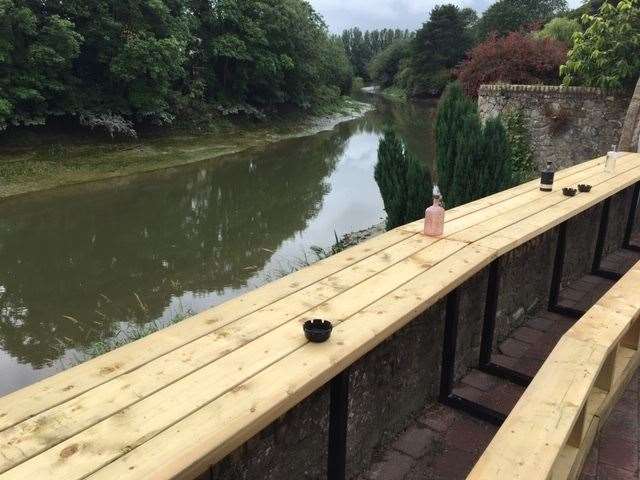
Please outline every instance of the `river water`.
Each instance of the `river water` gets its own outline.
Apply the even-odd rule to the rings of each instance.
[[[382,200],[373,177],[378,141],[386,127],[392,127],[403,137],[410,151],[431,167],[434,159],[433,132],[436,106],[432,103],[395,104],[374,95],[366,98],[377,107],[364,116],[315,135],[284,140],[268,146],[192,165],[126,178],[64,188],[11,199],[0,203],[0,396],[82,361],[102,344],[120,340],[152,323],[164,325],[177,316],[201,311],[261,285],[306,260],[314,260],[313,245],[326,249],[332,245],[336,236],[369,227],[384,219]]]

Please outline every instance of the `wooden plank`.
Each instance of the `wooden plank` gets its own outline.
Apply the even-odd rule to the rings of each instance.
[[[246,441],[248,432],[255,432],[320,386],[347,365],[369,350],[493,259],[493,253],[478,247],[465,247],[465,256],[451,256],[433,267],[435,277],[426,272],[365,308],[360,308],[355,316],[335,327],[330,342],[319,345],[305,343],[298,324],[288,323],[213,364],[220,376],[212,376],[213,370],[202,369],[191,375],[188,381],[177,382],[163,391],[161,395],[154,395],[82,432],[8,471],[3,479],[14,479],[45,474],[71,480],[97,470],[184,419],[191,418],[198,409],[216,402],[215,410],[225,411],[223,418],[198,417],[198,422],[205,422],[210,430],[232,434]],[[287,354],[240,385],[221,385],[230,378],[229,370],[254,368],[279,347],[302,341],[302,346]],[[169,447],[164,439],[159,443],[171,448],[180,444],[226,452],[239,444],[229,440],[214,441],[204,438],[199,432],[176,428],[189,439],[170,434],[173,439]],[[106,478],[147,478],[147,473],[126,467],[126,476],[106,474]],[[170,472],[164,468],[158,471],[168,478],[180,472]],[[214,390],[227,391],[213,402],[207,400],[215,398]],[[178,450],[171,454],[171,461],[177,461],[182,451]],[[344,301],[336,303],[336,308],[346,308]]]
[[[610,196],[634,184],[640,177],[640,171],[637,167],[631,170],[595,186],[589,194],[582,194],[559,203],[549,208],[477,241],[479,245],[494,249],[501,255],[527,242],[574,216],[594,206]]]
[[[458,233],[449,236],[449,238],[470,243],[480,240],[511,225],[519,225],[523,220],[536,215],[540,216],[544,214],[547,220],[553,215],[560,215],[566,210],[572,211],[577,199],[583,199],[583,196],[571,197],[564,196],[561,190],[549,193],[539,192],[543,195],[527,203],[524,207],[512,210],[496,218],[492,218],[478,223],[471,227]],[[598,193],[597,187],[610,182],[614,179],[624,179],[624,173],[635,172],[636,176],[640,174],[640,162],[628,162],[623,169],[621,167],[621,174],[612,179],[611,175],[604,172],[589,177],[589,183],[593,186],[592,193]],[[610,196],[607,188],[600,189],[605,196]],[[590,194],[582,194],[588,198],[596,195]],[[561,205],[566,205],[563,211]]]
[[[447,240],[437,241],[423,237],[423,249],[349,289],[345,288],[343,293],[327,300],[299,317],[288,315],[277,309],[262,312],[254,318],[245,318],[170,354],[147,364],[141,368],[83,394],[69,402],[57,406],[0,433],[0,472],[5,471],[129,406],[136,404],[135,411],[141,414],[148,404],[142,400],[167,387],[155,396],[160,398],[149,400],[151,405],[167,396],[174,399],[181,395],[170,391],[181,391],[194,402],[205,402],[242,382],[252,375],[298,348],[306,342],[299,325],[307,319],[321,316],[337,322],[354,314],[464,247],[464,243]],[[340,279],[330,277],[314,286],[318,290],[324,288],[331,292],[341,291]],[[190,392],[188,385],[199,385],[207,379],[215,381],[214,390]],[[287,324],[286,329],[277,328]]]
[[[523,205],[530,201],[542,198],[548,194],[539,190],[539,178],[517,186],[454,208],[446,212],[446,221],[462,216],[474,218],[468,226],[487,219],[489,214],[496,212],[501,213],[494,207],[505,205],[507,210]],[[583,181],[602,170],[602,157],[558,172],[555,184],[557,190]],[[423,232],[423,221],[419,220],[398,228],[415,233]],[[473,213],[477,216],[472,217]]]
[[[572,338],[563,337],[552,352],[482,456],[469,475],[468,479],[497,479],[509,472],[509,478],[530,480],[549,476],[558,454],[567,442],[593,384],[607,352],[605,348]]]

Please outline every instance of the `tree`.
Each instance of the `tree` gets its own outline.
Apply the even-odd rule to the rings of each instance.
[[[350,89],[352,72],[341,42],[331,38],[321,18],[305,0],[116,0],[39,2],[16,0],[0,0],[0,131],[10,125],[43,124],[55,116],[75,117],[83,125],[116,133],[135,134],[134,126],[147,124],[164,125],[171,123],[176,116],[198,118],[212,113],[218,115],[239,112],[260,116],[281,108],[306,109],[333,101]]]
[[[544,26],[540,31],[536,32],[536,37],[541,39],[550,38],[564,43],[570,47],[573,43],[573,34],[580,30],[580,26],[577,20],[564,17],[556,17],[546,24]]]
[[[417,31],[413,44],[411,58],[411,73],[409,83],[410,93],[415,96],[438,95],[444,88],[451,78],[451,70],[464,58],[465,52],[472,46],[472,37],[469,24],[471,17],[466,9],[462,11],[455,5],[448,4],[435,7],[431,12],[429,21],[423,24],[422,28]]]
[[[480,84],[501,83],[526,84],[560,84],[559,67],[566,59],[567,46],[563,43],[550,38],[540,39],[513,32],[504,37],[493,35],[470,51],[467,58],[456,71],[458,79],[463,86],[466,94],[476,98]]]
[[[430,174],[424,164],[408,153],[402,141],[393,131],[387,130],[380,141],[378,151],[378,161],[375,168],[374,175],[379,187],[387,215],[386,226],[388,230],[415,220],[422,217],[431,195],[432,186]]]
[[[410,41],[406,39],[398,39],[374,56],[369,64],[368,69],[370,78],[382,86],[387,87],[392,85],[400,69],[401,62],[410,55]]]
[[[413,36],[408,30],[390,29],[375,30],[362,32],[356,27],[348,30],[344,30],[340,38],[344,45],[345,50],[356,75],[366,80],[370,79],[369,72],[370,63],[374,57],[398,40],[407,40]]]
[[[480,40],[488,37],[493,33],[500,35],[533,27],[537,24],[544,24],[552,18],[566,11],[567,5],[566,0],[498,0],[485,11],[478,24],[478,32]]]
[[[77,32],[73,23],[58,15],[45,15],[42,11],[31,9],[21,2],[12,0],[0,0],[0,131],[10,125],[31,125],[44,124],[48,116],[61,114],[68,105],[74,102],[71,87],[75,82],[71,63],[79,54],[83,38]]]
[[[448,86],[438,110],[436,125],[436,153],[439,184],[447,207],[453,207],[496,192],[512,184],[513,180],[510,156],[510,148],[505,128],[499,119],[489,120],[483,127],[478,114],[476,104],[463,94],[462,89],[456,82]]]
[[[481,157],[478,176],[479,182],[478,197],[486,196],[512,186],[514,182],[511,164],[511,151],[507,131],[501,118],[497,117],[486,120],[483,129],[483,133]]]
[[[456,132],[455,141],[457,145],[455,158],[452,165],[446,167],[453,170],[450,191],[444,198],[447,205],[453,207],[466,203],[482,196],[486,190],[482,184],[478,171],[482,164],[484,146],[481,122],[477,111],[473,111],[462,117],[460,130]]]
[[[597,15],[583,15],[581,21],[584,31],[575,33],[573,47],[569,52],[567,62],[559,68],[565,85],[582,85],[606,89],[631,88],[640,74],[640,9],[640,0],[621,0],[616,7],[606,2],[602,5]]]
[[[459,83],[453,82],[447,87],[439,104],[436,122],[436,159],[438,184],[443,194],[448,196],[452,189],[454,167],[458,152],[457,134],[462,128],[462,122],[476,108],[473,102],[465,96]]]

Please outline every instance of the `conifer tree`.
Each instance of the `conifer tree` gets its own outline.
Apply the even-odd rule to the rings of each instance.
[[[465,96],[459,83],[453,81],[446,89],[438,109],[436,124],[436,146],[437,182],[443,194],[447,199],[451,191],[452,182],[458,142],[456,140],[464,117],[475,109],[474,104]]]
[[[500,119],[489,119],[483,129],[478,113],[476,104],[463,93],[458,83],[449,85],[439,107],[436,125],[436,151],[438,174],[438,182],[447,207],[453,207],[496,192],[510,186],[513,182],[510,147],[505,128]]]
[[[428,168],[419,160],[406,151],[406,160],[407,164],[406,177],[406,188],[407,194],[405,218],[403,223],[407,223],[418,219],[424,216],[425,209],[432,199],[432,179]]]
[[[488,119],[483,128],[483,147],[479,169],[479,179],[480,187],[478,191],[479,196],[486,196],[509,187],[513,184],[513,174],[510,159],[510,149],[506,129],[499,117]]]
[[[387,130],[380,141],[378,151],[378,161],[376,165],[374,175],[379,187],[387,215],[386,226],[387,230],[397,227],[422,217],[426,206],[431,194],[431,178],[428,170],[423,163],[408,153],[403,143],[392,130]]]
[[[447,206],[455,206],[463,204],[480,197],[482,188],[479,176],[479,169],[484,145],[482,127],[477,112],[471,112],[462,117],[461,127],[457,133],[456,140],[456,156],[454,162],[452,179],[449,196],[445,198]]]

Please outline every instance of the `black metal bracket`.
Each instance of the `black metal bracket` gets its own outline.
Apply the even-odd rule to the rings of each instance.
[[[493,341],[494,339],[500,287],[500,266],[501,258],[498,258],[490,264],[482,331],[479,360],[479,370],[483,372],[506,380],[525,387],[529,385],[532,379],[530,376],[504,366],[492,362]]]
[[[622,274],[613,271],[607,270],[601,268],[601,263],[608,230],[610,207],[611,199],[610,197],[603,201],[600,221],[598,233],[593,260],[592,269],[591,274],[610,280],[617,281],[622,277]]]
[[[503,423],[506,417],[504,414],[464,398],[452,393],[455,376],[455,361],[458,331],[459,309],[459,294],[457,289],[447,295],[446,302],[445,323],[442,356],[440,390],[439,398],[441,403],[454,408],[462,410],[471,415],[484,421],[487,421],[499,426]]]
[[[549,298],[548,311],[572,318],[578,319],[582,317],[586,312],[572,308],[560,305],[558,303],[563,271],[566,249],[567,220],[559,225],[558,233],[558,237],[554,262]]]
[[[626,249],[637,252],[640,252],[640,245],[634,245],[630,243],[630,241],[634,226],[638,208],[638,204],[640,199],[640,182],[637,182],[634,187],[631,205],[624,236],[623,239],[623,248]]]
[[[327,468],[327,480],[345,480],[346,476],[346,459],[347,435],[349,380],[349,369],[345,369],[331,380],[330,385],[329,439],[328,447]]]

